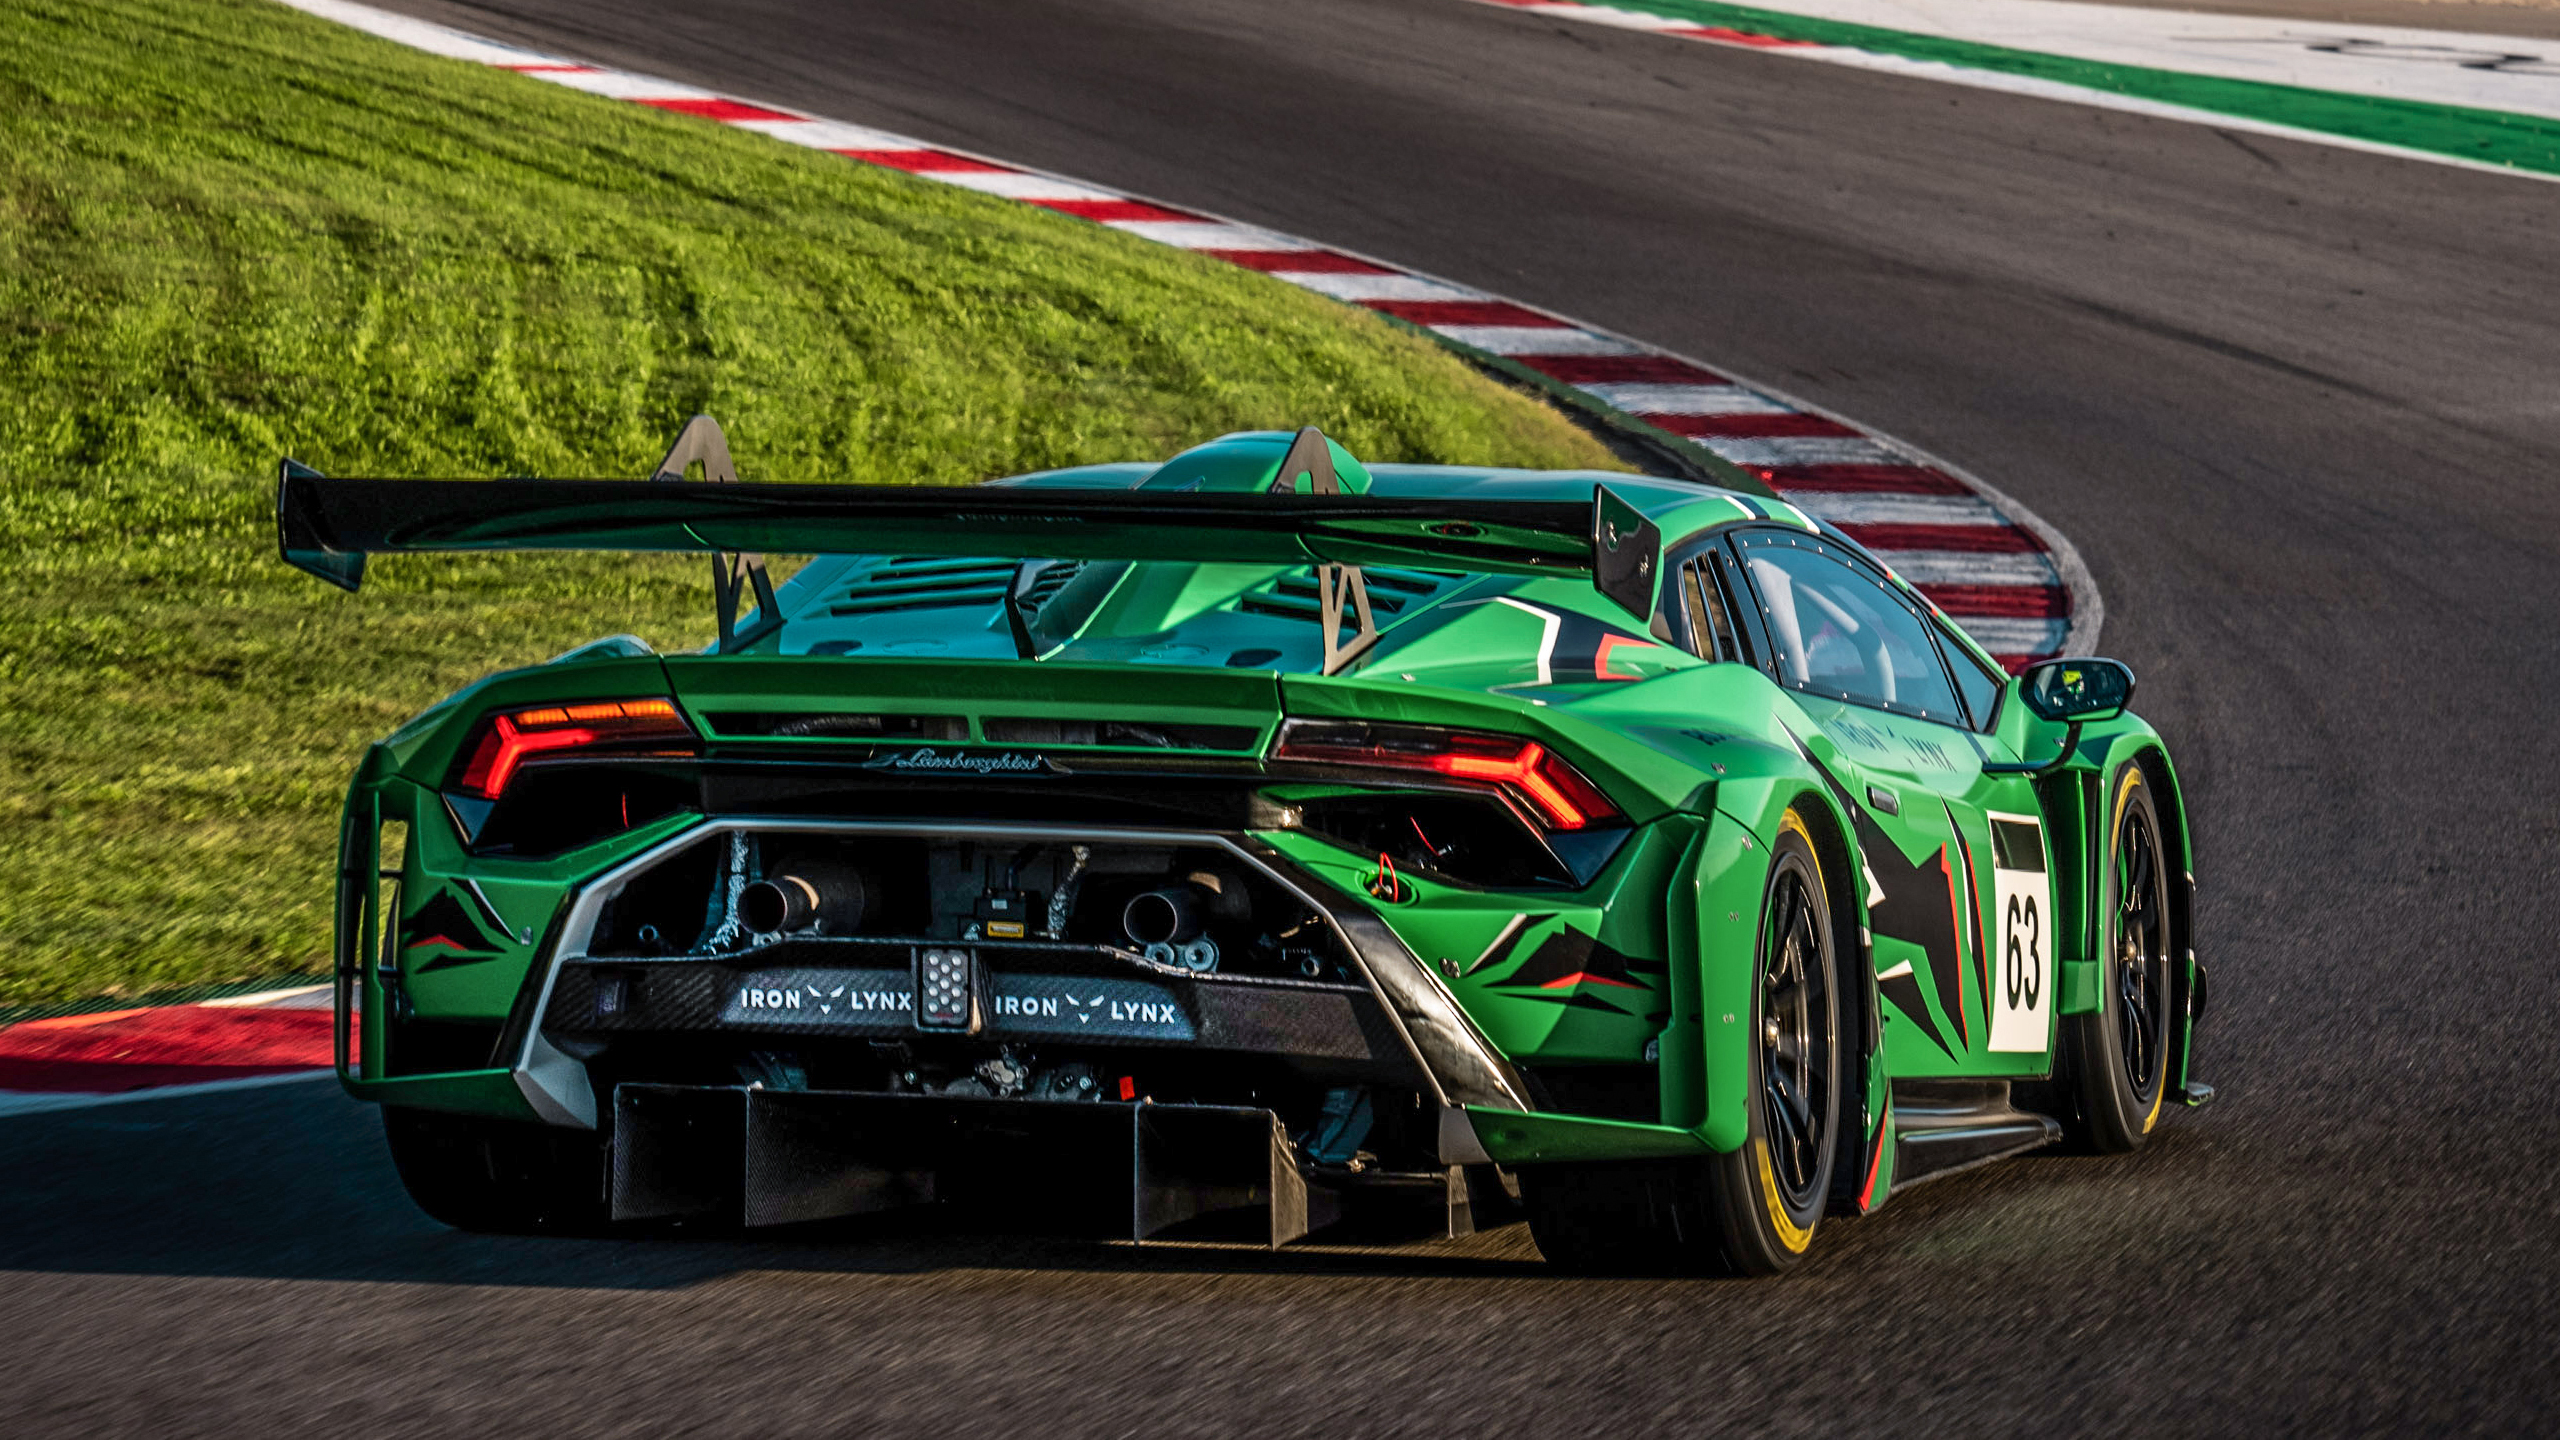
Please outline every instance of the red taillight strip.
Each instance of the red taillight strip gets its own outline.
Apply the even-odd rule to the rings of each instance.
[[[1616,815],[1615,807],[1573,769],[1536,742],[1522,742],[1508,758],[1466,754],[1436,756],[1432,768],[1455,778],[1497,783],[1520,791],[1557,829],[1582,830],[1596,819]]]
[[[1573,831],[1624,818],[1616,805],[1580,772],[1541,743],[1521,737],[1415,727],[1338,726],[1331,722],[1290,721],[1285,725],[1271,753],[1274,759],[1381,769],[1427,772],[1466,782],[1498,786],[1524,803],[1551,829]]]
[[[454,788],[483,799],[497,800],[525,759],[538,754],[602,744],[618,745],[656,740],[694,741],[694,731],[670,700],[655,698],[533,707],[494,714],[484,722]]]

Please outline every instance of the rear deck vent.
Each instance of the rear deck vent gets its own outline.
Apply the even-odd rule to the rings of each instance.
[[[1383,630],[1408,611],[1417,611],[1465,577],[1458,573],[1365,566],[1362,572],[1377,625]],[[1310,567],[1290,572],[1239,597],[1235,607],[1243,612],[1320,623],[1319,597],[1314,570]],[[1345,625],[1354,624],[1349,606],[1345,606]]]
[[[981,722],[985,738],[990,743],[1049,745],[1090,745],[1194,751],[1257,751],[1263,734],[1260,726],[1238,725],[1097,721],[1032,717],[987,717]]]
[[[1022,607],[1026,614],[1036,615],[1070,582],[1084,572],[1087,561],[1065,561],[1048,564],[1037,573],[1022,598]]]
[[[937,608],[990,606],[1000,603],[1015,570],[1012,562],[979,558],[900,556],[885,559],[847,581],[828,601],[829,613],[837,618]]]
[[[715,733],[724,737],[866,739],[939,741],[967,741],[969,728],[965,717],[953,715],[894,714],[821,712],[714,712],[706,717]]]

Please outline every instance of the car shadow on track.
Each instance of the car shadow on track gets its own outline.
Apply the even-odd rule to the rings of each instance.
[[[894,1215],[773,1232],[772,1238],[521,1238],[466,1235],[431,1222],[408,1201],[392,1169],[375,1111],[318,1082],[0,1118],[0,1271],[217,1276],[564,1288],[674,1289],[750,1271],[896,1275],[960,1269],[1502,1279],[1549,1275],[1519,1225],[1454,1243],[1360,1251],[1301,1246],[1275,1253],[1240,1247],[1107,1244],[948,1232]]]

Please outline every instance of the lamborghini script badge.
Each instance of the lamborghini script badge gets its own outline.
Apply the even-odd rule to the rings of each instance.
[[[1037,774],[1062,774],[1068,771],[1044,755],[1015,752],[983,753],[937,750],[929,746],[885,754],[863,762],[863,768],[904,773],[994,775]]]

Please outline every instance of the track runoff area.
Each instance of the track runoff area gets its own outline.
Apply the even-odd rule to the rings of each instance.
[[[2560,179],[2560,44],[2510,36],[2101,5],[2072,0],[1759,0],[1740,6],[1717,0],[1471,0],[1531,15],[1853,67],[2250,133],[2540,179]]]
[[[2094,586],[2068,542],[2033,515],[1971,476],[1898,442],[1668,352],[1472,289],[1303,239],[879,131],[516,47],[340,0],[283,0],[293,7],[424,51],[508,70],[589,93],[669,110],[1106,225],[1137,237],[1207,255],[1417,326],[1459,348],[1501,357],[1670,434],[1686,438],[1762,481],[1785,503],[1838,525],[1919,587],[1943,612],[2011,666],[2094,646],[2102,612]],[[24,1021],[0,1030],[0,1115],[290,1082],[329,1074],[331,1027],[323,986],[208,1001]]]
[[[1589,0],[1471,0],[1543,19],[1596,25],[2239,131],[2545,180],[2560,180],[2560,43],[2522,37],[2050,0]]]

